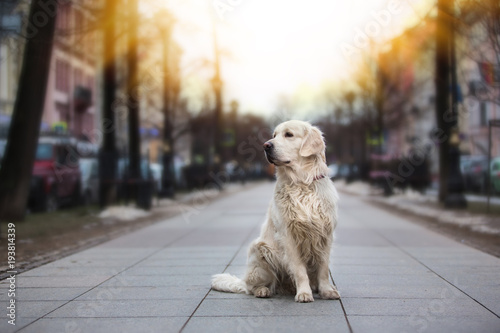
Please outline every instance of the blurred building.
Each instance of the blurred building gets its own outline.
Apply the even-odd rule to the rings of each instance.
[[[379,55],[379,83],[381,87],[384,130],[386,131],[384,150],[386,154],[397,157],[407,155],[411,149],[422,149],[431,153],[431,170],[437,173],[437,149],[433,149],[434,145],[431,136],[432,131],[436,126],[435,110],[434,55],[434,42],[435,26],[433,22],[421,22],[420,24],[407,30],[389,43],[387,50]]]
[[[96,8],[94,0],[85,0],[76,2],[61,2],[58,7],[55,38],[54,42],[42,122],[42,130],[52,130],[56,127],[66,129],[75,136],[93,136],[98,119],[96,103],[98,99],[96,77],[99,51],[97,38],[98,30],[93,12]],[[12,112],[16,94],[22,58],[22,48],[31,23],[27,21],[29,6],[25,3],[15,0],[0,1],[0,13],[2,22],[0,52],[1,59],[0,68],[0,115],[10,116]],[[47,11],[46,15],[50,15],[51,6],[47,6]]]
[[[0,1],[0,127],[6,127],[10,120],[10,116],[13,110],[16,95],[18,78],[20,73],[23,47],[24,41],[21,36],[22,24],[22,12],[19,7],[18,1]]]
[[[438,168],[437,146],[432,140],[432,131],[436,130],[434,66],[435,60],[435,25],[433,18],[429,18],[404,32],[389,42],[385,50],[378,57],[379,78],[382,91],[382,104],[385,134],[384,153],[394,156],[404,156],[413,148],[426,148],[430,152],[431,172],[436,175]],[[500,8],[497,2],[491,2],[493,14],[485,15],[485,7],[463,5],[461,9],[455,35],[458,85],[449,89],[456,89],[458,97],[458,122],[461,140],[461,150],[463,155],[487,155],[488,139],[488,122],[492,119],[500,119],[500,69],[499,62]],[[500,156],[500,140],[493,134],[492,156]],[[491,25],[489,20],[496,15],[498,19]],[[497,41],[494,46],[491,41]]]
[[[469,155],[486,155],[488,146],[488,120],[493,119],[500,119],[500,53],[500,5],[495,1],[485,1],[484,6],[475,6],[471,3],[463,8],[461,17],[463,22],[457,42],[463,48],[458,50],[459,62],[459,77],[464,98],[464,109],[460,111],[460,120],[466,127],[466,134],[463,138],[466,144],[463,150]],[[500,156],[500,141],[497,134],[493,136],[492,145],[492,156]]]
[[[98,55],[100,54],[97,39],[97,25],[91,9],[95,1],[90,0],[75,2],[64,2],[59,5],[57,17],[56,33],[52,58],[43,118],[43,123],[51,127],[59,123],[65,124],[70,132],[77,136],[92,136],[98,119],[96,104],[97,98],[96,94],[98,90],[96,80]]]

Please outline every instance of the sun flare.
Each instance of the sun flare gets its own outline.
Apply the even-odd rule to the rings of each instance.
[[[271,2],[262,0],[240,1],[217,0],[206,2],[192,0],[182,1],[164,1],[154,0],[149,2],[152,8],[166,7],[189,27],[180,27],[175,31],[185,55],[185,64],[198,57],[213,58],[213,26],[216,31],[218,44],[221,50],[221,70],[225,86],[226,102],[236,98],[249,110],[265,112],[274,107],[277,96],[295,93],[299,88],[308,87],[312,93],[326,82],[341,80],[348,77],[351,70],[353,54],[362,54],[373,42],[378,43],[396,34],[422,13],[422,0],[418,6],[416,1],[408,0],[336,1],[329,0],[294,1],[276,0]]]

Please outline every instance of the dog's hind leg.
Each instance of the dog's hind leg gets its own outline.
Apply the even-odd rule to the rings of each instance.
[[[269,245],[261,241],[254,241],[250,247],[248,255],[247,272],[244,279],[250,291],[257,297],[263,298],[270,297],[274,289],[276,282],[276,274],[273,268],[273,253]]]

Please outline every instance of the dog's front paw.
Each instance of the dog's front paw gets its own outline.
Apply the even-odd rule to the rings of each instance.
[[[314,300],[313,295],[310,293],[303,292],[298,294],[295,297],[295,301],[300,303],[304,303],[313,302]]]
[[[332,287],[331,288],[331,289],[324,291],[320,292],[320,294],[319,294],[322,299],[335,300],[340,299],[340,295],[336,289]]]
[[[266,287],[259,287],[254,291],[254,295],[259,298],[269,298],[271,294],[270,290]]]

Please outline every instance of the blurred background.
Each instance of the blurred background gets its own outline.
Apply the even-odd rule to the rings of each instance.
[[[389,196],[403,187],[434,194],[444,207],[465,208],[467,192],[489,200],[500,193],[500,4],[497,0],[396,0],[350,1],[322,0],[303,1],[223,0],[50,0],[44,1],[0,0],[0,220],[5,221],[22,220],[27,212],[56,211],[64,206],[98,204],[101,208],[120,203],[135,202],[141,208],[150,209],[154,196],[168,198],[193,189],[221,188],[230,183],[273,178],[274,171],[264,159],[261,147],[278,123],[291,119],[304,119],[318,126],[325,135],[330,178],[370,184]]]

